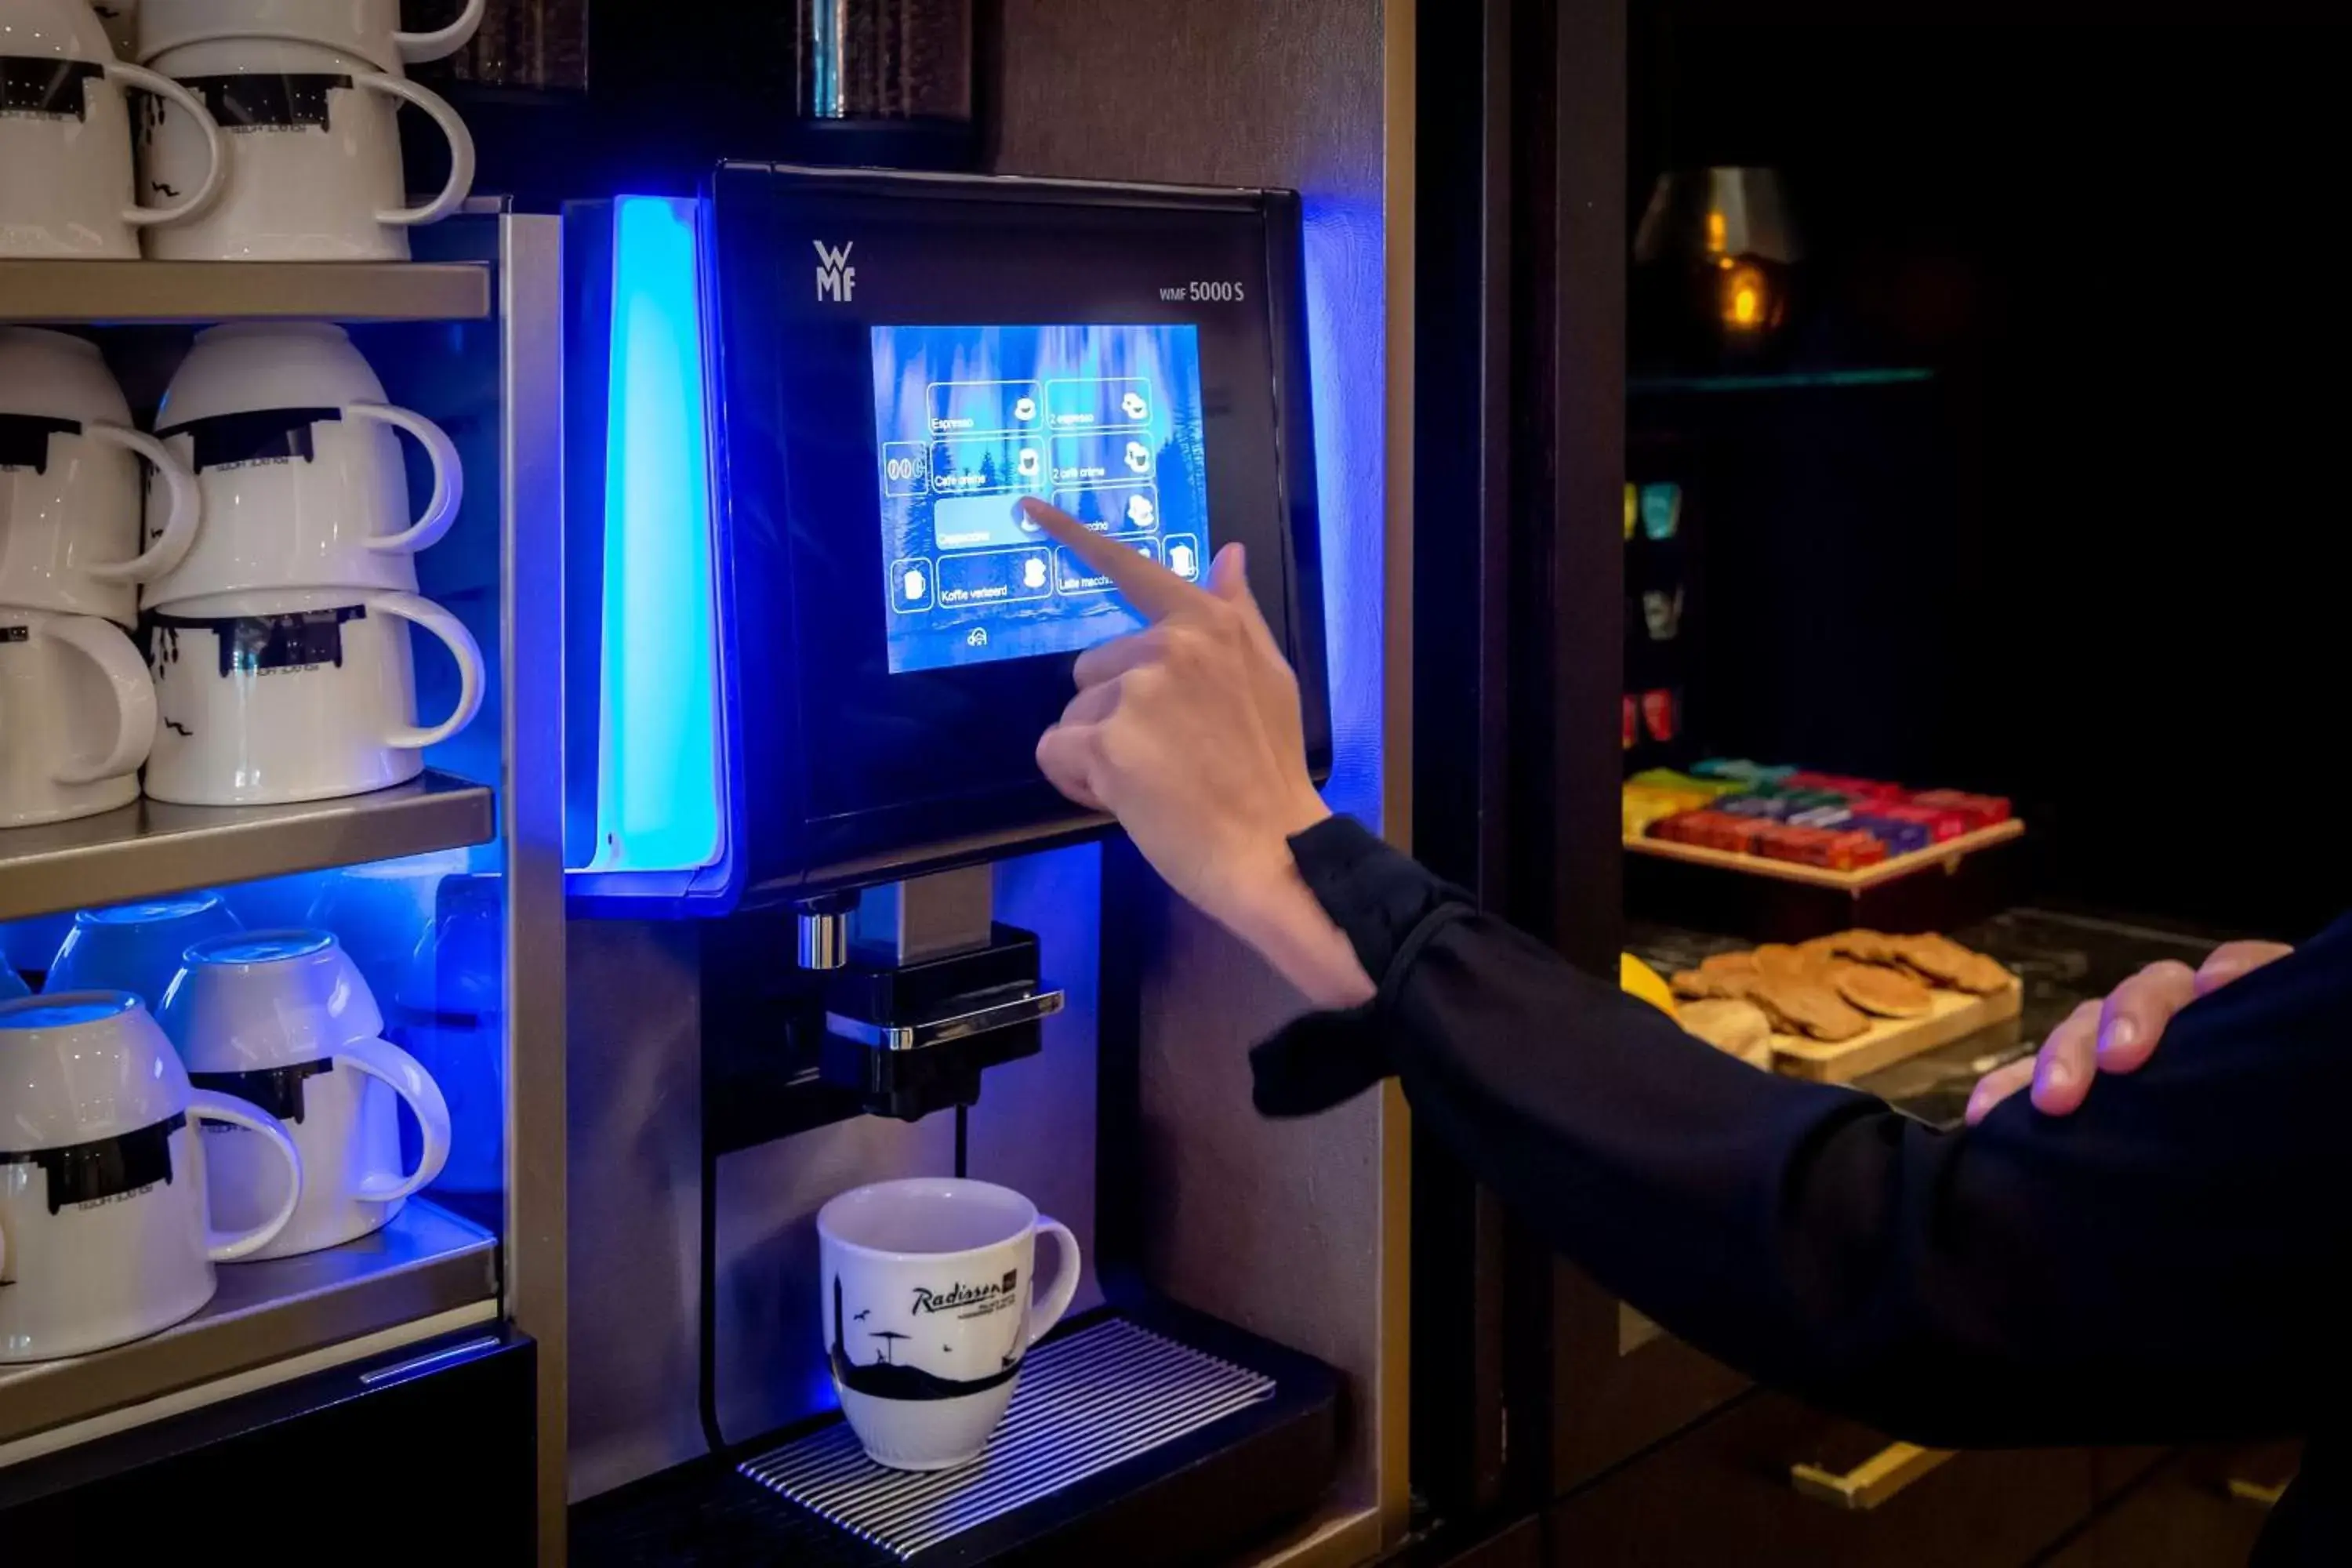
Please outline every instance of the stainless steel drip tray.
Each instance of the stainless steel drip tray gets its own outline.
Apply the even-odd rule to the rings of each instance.
[[[845,1424],[836,1424],[739,1466],[740,1473],[903,1561],[911,1561],[957,1536],[1276,1395],[1275,1381],[1116,1318],[1039,1348],[1027,1361],[1011,1409],[979,1461],[944,1473],[918,1474],[885,1468],[866,1458]]]
[[[697,1483],[667,1477],[581,1511],[574,1519],[575,1563],[772,1562],[864,1568],[1066,1563],[1191,1564],[1226,1555],[1307,1514],[1320,1501],[1337,1468],[1339,1375],[1318,1362],[1185,1310],[1155,1302],[1092,1318],[1030,1352],[1010,1412],[979,1460],[952,1471],[919,1474],[891,1470],[866,1460],[846,1425],[834,1418]]]

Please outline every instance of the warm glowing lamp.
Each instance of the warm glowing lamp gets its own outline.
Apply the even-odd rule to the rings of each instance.
[[[1717,166],[1671,172],[1659,177],[1635,237],[1634,260],[1639,266],[1669,269],[1686,278],[1697,293],[1683,307],[1711,315],[1718,342],[1734,346],[1754,346],[1783,321],[1789,298],[1787,269],[1801,254],[1776,170],[1756,167]]]
[[[1635,237],[1634,258],[1637,263],[1702,258],[1711,261],[1748,258],[1787,266],[1801,258],[1801,248],[1789,218],[1779,174],[1770,168],[1721,166],[1666,173],[1659,177]]]

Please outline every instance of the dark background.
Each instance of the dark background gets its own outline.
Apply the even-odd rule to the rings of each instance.
[[[1781,168],[1808,247],[1779,365],[1931,365],[1932,383],[1870,388],[1633,396],[1630,477],[1683,477],[1697,548],[1690,720],[1699,749],[2011,795],[2030,824],[2039,892],[2055,902],[2300,936],[2352,902],[2352,816],[2337,820],[2347,632],[2344,529],[2352,284],[2338,171],[2352,150],[2341,85],[2352,29],[2293,25],[1853,24],[1823,7],[1758,26],[1749,9],[1687,1],[1634,9],[1628,232],[1661,167],[1745,163]],[[1637,312],[1632,333],[1635,374],[1677,369]]]
[[[2340,83],[2352,28],[2301,21],[2319,9],[2264,0],[2201,8],[2227,24],[2147,23],[2125,6],[1918,4],[1891,25],[1881,5],[1670,0],[1631,7],[1629,233],[1659,169],[1757,163],[1782,169],[1808,249],[1781,356],[1791,365],[1932,367],[1924,384],[1632,397],[1630,475],[1681,479],[1690,492],[1688,736],[1695,749],[2011,795],[2027,818],[2037,892],[2053,902],[2298,936],[2352,902],[2352,816],[2337,824],[2342,598],[2352,276],[2339,170],[2352,148]],[[586,92],[530,92],[460,79],[457,62],[419,71],[460,102],[482,143],[481,190],[520,189],[533,202],[618,190],[687,190],[715,156],[792,154],[793,7],[680,0],[497,0],[497,10],[540,4],[590,23]],[[980,3],[982,124],[996,84],[992,4]],[[1631,337],[1635,374],[1672,365],[1636,310]]]

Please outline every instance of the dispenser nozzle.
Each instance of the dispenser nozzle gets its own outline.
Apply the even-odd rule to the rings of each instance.
[[[827,896],[800,903],[797,912],[797,958],[800,968],[809,972],[836,971],[847,966],[850,943],[850,918],[859,903],[856,894]]]
[[[799,915],[797,952],[799,966],[805,971],[817,972],[839,970],[846,965],[848,952],[848,923],[846,915],[828,912],[803,912]]]

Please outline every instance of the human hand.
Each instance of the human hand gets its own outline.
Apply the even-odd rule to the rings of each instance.
[[[2293,952],[2287,945],[2260,942],[2233,942],[2216,948],[2197,970],[2170,959],[2148,966],[2122,984],[2105,999],[2085,1001],[2051,1034],[2035,1057],[2004,1066],[1983,1077],[1972,1093],[1965,1117],[1974,1126],[1997,1105],[2031,1083],[2032,1105],[2046,1115],[2068,1115],[2083,1105],[2096,1074],[2135,1072],[2150,1058],[2172,1016],[2193,1000]]]
[[[1037,762],[1048,779],[1075,803],[1112,813],[1171,889],[1260,951],[1319,1005],[1347,1007],[1369,999],[1373,988],[1344,936],[1313,900],[1298,875],[1286,841],[1329,816],[1307,773],[1297,682],[1248,589],[1244,552],[1231,543],[1217,553],[1203,589],[1033,497],[1018,508],[1094,571],[1109,578],[1148,626],[1144,631],[1089,648],[1076,662],[1078,693],[1037,744]]]

